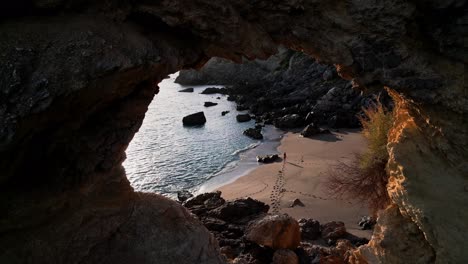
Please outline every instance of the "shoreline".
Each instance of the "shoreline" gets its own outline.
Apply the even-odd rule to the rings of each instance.
[[[343,129],[338,132],[327,134],[318,135],[312,138],[305,138],[294,132],[286,132],[276,150],[281,153],[287,152],[287,158],[285,162],[281,161],[260,166],[231,182],[215,189],[222,192],[222,197],[227,200],[234,200],[238,198],[249,197],[264,202],[270,206],[270,212],[277,213],[286,213],[297,219],[304,218],[310,218],[315,219],[322,223],[333,221],[340,221],[344,222],[348,231],[354,235],[362,237],[370,238],[372,232],[360,230],[357,223],[362,216],[369,215],[368,209],[355,201],[334,199],[329,196],[324,189],[323,183],[327,178],[330,167],[338,161],[350,160],[355,154],[364,151],[366,143],[359,129]],[[294,199],[300,199],[305,206],[289,207]],[[285,166],[283,171],[283,162]]]
[[[220,171],[216,172],[213,176],[200,186],[194,194],[196,195],[217,190],[217,189],[234,182],[238,179],[243,177],[255,170],[267,164],[258,163],[256,159],[256,155],[261,155],[279,153],[278,147],[279,147],[286,132],[283,131],[271,125],[267,125],[261,130],[264,136],[263,140],[251,143],[256,146],[242,150],[238,150],[237,154],[239,158],[226,164]]]

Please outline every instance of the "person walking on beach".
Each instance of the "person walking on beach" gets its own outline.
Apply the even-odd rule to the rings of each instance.
[[[284,152],[283,157],[284,161],[285,161],[287,156],[286,153],[287,152]]]

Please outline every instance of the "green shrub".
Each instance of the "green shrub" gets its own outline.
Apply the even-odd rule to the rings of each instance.
[[[388,153],[386,147],[388,140],[388,133],[393,123],[393,113],[385,109],[380,102],[370,107],[363,110],[364,116],[359,119],[363,127],[363,134],[368,142],[368,147],[364,153],[355,155],[354,159],[349,163],[340,162],[330,170],[330,176],[326,184],[329,193],[334,197],[351,199],[366,203],[374,215],[380,209],[385,208],[390,202],[386,188],[388,181],[388,176],[386,170],[386,166],[388,159]]]
[[[382,162],[386,164],[388,160],[388,152],[386,147],[388,140],[388,133],[393,123],[393,113],[386,110],[380,102],[375,105],[363,110],[364,114],[364,117],[360,117],[359,119],[363,127],[363,136],[367,139],[368,143],[367,151],[359,156],[360,165],[362,169],[370,168]]]

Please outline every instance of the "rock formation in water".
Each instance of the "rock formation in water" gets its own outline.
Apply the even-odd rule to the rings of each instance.
[[[393,204],[380,214],[372,241],[354,253],[353,258],[360,263],[379,260],[384,263],[458,263],[468,259],[466,235],[468,214],[468,100],[466,80],[468,55],[466,44],[468,13],[466,0],[307,1],[303,0],[271,1],[196,1],[182,0],[160,1],[143,0],[125,1],[32,0],[3,3],[0,10],[0,172],[1,214],[0,219],[0,262],[11,263],[133,263],[220,263],[215,243],[210,234],[179,205],[160,196],[133,192],[122,168],[126,148],[141,124],[148,106],[158,89],[156,84],[169,74],[184,68],[197,68],[214,56],[240,61],[244,58],[265,58],[275,53],[279,44],[302,51],[326,63],[335,65],[340,76],[353,81],[353,87],[368,90],[380,90],[386,87],[396,101],[396,120],[390,134],[388,171],[390,175],[388,190]]]
[[[206,118],[204,114],[204,112],[196,112],[198,113],[191,114],[186,116],[182,118],[183,125],[188,126],[198,126],[202,125],[206,123]],[[209,105],[205,104],[208,102],[204,102],[206,107],[211,106],[215,106],[213,105]]]

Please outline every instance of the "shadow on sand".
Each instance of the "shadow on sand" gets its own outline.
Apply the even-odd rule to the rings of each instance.
[[[286,161],[286,163],[287,163],[294,166],[301,168],[305,168],[301,166],[291,162]]]
[[[341,141],[343,140],[337,135],[333,133],[328,133],[324,134],[319,134],[308,138],[312,139],[330,142],[334,142]]]

